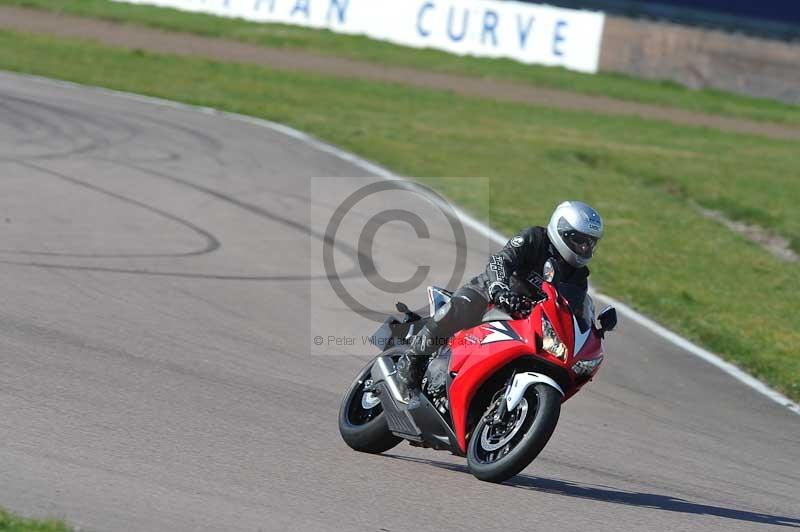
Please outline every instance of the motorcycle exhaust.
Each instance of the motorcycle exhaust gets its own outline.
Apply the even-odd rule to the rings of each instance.
[[[375,382],[383,381],[395,401],[396,402],[404,404],[407,402],[401,390],[400,385],[397,380],[395,365],[390,356],[381,356],[376,361],[372,369],[372,377]]]

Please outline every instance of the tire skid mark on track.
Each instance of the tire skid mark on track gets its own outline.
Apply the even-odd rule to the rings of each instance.
[[[165,130],[177,132],[184,135],[197,142],[204,147],[202,154],[216,162],[220,170],[224,170],[226,165],[218,153],[224,149],[224,144],[220,141],[212,136],[205,133],[189,127],[141,114],[125,111],[119,115],[124,116],[128,119],[143,123],[148,126],[155,124],[160,128]],[[180,152],[174,151],[170,153],[170,161],[179,161],[185,158]],[[197,146],[187,143],[179,143],[182,147],[186,144],[186,148],[197,151]],[[175,136],[170,136],[171,141],[175,143]],[[120,162],[116,158],[113,162]],[[151,159],[147,162],[154,162]]]
[[[122,115],[150,124],[155,124],[164,129],[178,131],[197,141],[208,149],[214,152],[219,152],[224,148],[224,144],[220,141],[212,136],[192,128],[157,118],[129,112],[123,112]]]
[[[63,140],[70,142],[81,133],[89,140],[86,144],[63,150],[57,150],[50,153],[27,155],[25,159],[52,159],[85,154],[127,142],[136,136],[138,132],[136,128],[113,119],[99,119],[94,115],[64,108],[51,104],[33,101],[28,99],[3,93],[1,98],[6,102],[15,102],[23,108],[15,110],[10,106],[6,106],[28,121],[32,120],[45,125],[53,135]],[[77,130],[74,132],[65,132],[55,121],[47,121],[35,114],[43,110],[53,113],[60,118],[67,118],[71,120],[60,120]],[[121,131],[122,137],[111,140],[109,132]],[[106,135],[97,134],[86,128],[86,124],[90,125]],[[27,112],[23,109],[30,108]],[[42,142],[36,145],[41,146]]]
[[[10,162],[44,173],[72,184],[112,198],[145,210],[184,226],[202,237],[205,241],[205,245],[201,248],[191,251],[167,253],[116,253],[112,254],[94,253],[69,253],[42,251],[20,251],[0,249],[0,253],[10,253],[24,255],[99,258],[119,258],[188,257],[209,254],[221,248],[221,243],[214,235],[189,221],[147,204],[86,182],[57,171],[35,164],[21,160],[12,159]]]
[[[236,275],[164,271],[156,271],[143,268],[121,268],[94,266],[87,266],[56,264],[51,264],[40,262],[0,260],[0,264],[15,266],[35,267],[45,269],[55,269],[79,271],[85,271],[160,277],[173,277],[191,279],[202,279],[228,281],[278,282],[303,282],[329,279],[324,275],[317,276],[309,275]],[[347,277],[360,277],[356,272]],[[341,279],[342,275],[336,276]]]
[[[3,107],[19,117],[21,121],[33,122],[45,129],[49,138],[72,140],[83,135],[93,141],[75,148],[11,158],[0,157],[0,161],[8,161],[55,177],[75,185],[113,198],[148,211],[177,223],[200,235],[206,242],[202,248],[185,252],[163,253],[69,253],[38,251],[0,250],[0,254],[48,257],[109,259],[197,257],[218,251],[223,244],[217,236],[185,219],[148,204],[119,194],[33,162],[78,155],[87,155],[94,151],[105,150],[132,140],[143,133],[142,129],[116,117],[107,119],[49,104],[44,104],[25,98],[3,93]],[[328,275],[236,275],[153,270],[146,268],[132,268],[98,265],[60,264],[35,260],[1,259],[1,264],[80,271],[221,280],[274,282],[278,281],[297,282],[328,279]],[[322,242],[330,240],[307,225],[276,214],[263,207],[242,201],[230,195],[145,166],[139,161],[109,158],[100,155],[97,159],[135,170],[156,178],[191,189],[255,215],[281,224]],[[155,118],[127,112],[124,116],[150,124],[156,124],[159,128],[180,132],[204,147],[203,154],[211,157],[224,169],[224,164],[216,154],[224,146],[218,139],[192,128]],[[365,275],[372,275],[376,273],[359,269],[359,252],[344,242],[329,242],[353,263],[350,269],[338,275],[340,279],[356,278]],[[59,121],[49,121],[35,112],[43,109],[58,117]],[[123,137],[112,142],[107,139],[113,136],[110,131],[124,131]],[[107,134],[103,135],[87,129],[83,124],[88,124]],[[179,161],[183,155],[174,152],[167,160]],[[67,130],[57,124],[67,124],[76,131]]]

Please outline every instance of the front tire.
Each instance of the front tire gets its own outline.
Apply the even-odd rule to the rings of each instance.
[[[379,400],[369,392],[365,390],[365,385],[370,378],[374,359],[361,370],[347,391],[342,401],[339,412],[339,428],[341,436],[347,445],[357,451],[376,454],[384,452],[394,447],[403,440],[390,432]]]
[[[500,423],[490,425],[489,421],[495,412],[496,406],[488,411],[481,419],[473,431],[467,450],[467,459],[470,470],[475,477],[484,481],[496,483],[502,482],[514,476],[530,464],[538,455],[548,442],[556,426],[560,414],[561,394],[551,386],[538,382],[527,390],[522,401],[514,411],[506,413]]]

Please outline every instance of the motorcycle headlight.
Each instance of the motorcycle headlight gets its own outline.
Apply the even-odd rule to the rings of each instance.
[[[587,375],[593,372],[603,359],[602,355],[601,357],[595,359],[589,360],[582,360],[577,362],[572,366],[572,370],[575,374],[580,376]]]
[[[543,312],[542,314],[542,333],[543,331],[542,345],[543,349],[560,359],[565,361],[567,356],[567,346],[561,341],[551,323]]]

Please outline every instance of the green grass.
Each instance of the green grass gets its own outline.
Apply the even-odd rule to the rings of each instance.
[[[62,522],[57,520],[41,520],[24,518],[11,514],[0,508],[0,532],[69,532],[72,530]]]
[[[800,329],[798,265],[780,262],[769,253],[697,212],[691,201],[762,221],[794,238],[800,237],[798,143],[669,124],[630,117],[610,117],[466,97],[441,92],[315,75],[273,71],[259,67],[223,64],[204,60],[121,50],[73,40],[0,32],[0,68],[66,79],[249,114],[289,124],[410,176],[485,176],[491,178],[491,196],[472,194],[455,180],[437,183],[443,193],[473,212],[491,212],[490,224],[507,234],[532,223],[545,221],[554,205],[563,198],[581,198],[599,207],[609,227],[594,262],[592,280],[601,290],[628,303],[684,335],[717,352],[796,399],[800,399]]]
[[[279,24],[263,24],[168,9],[118,3],[107,0],[0,0],[0,5],[17,5],[198,34],[233,39],[275,48],[289,48],[374,62],[470,76],[499,79],[564,90],[735,117],[800,125],[800,107],[767,100],[745,97],[714,90],[692,90],[671,82],[648,81],[624,75],[606,73],[593,75],[571,72],[564,69],[520,64],[515,61],[456,56],[435,50],[418,50],[360,37]]]

